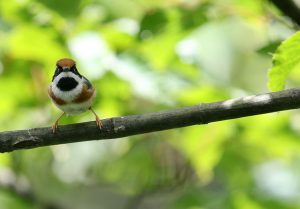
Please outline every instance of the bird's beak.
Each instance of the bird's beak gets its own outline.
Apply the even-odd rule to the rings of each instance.
[[[63,71],[61,72],[69,72],[70,70],[70,68],[68,67],[63,67]]]

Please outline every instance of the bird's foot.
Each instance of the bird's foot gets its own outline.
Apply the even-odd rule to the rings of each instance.
[[[52,132],[55,133],[58,127],[58,121],[57,121],[52,125],[51,129],[52,127]]]
[[[103,124],[101,120],[97,115],[96,117],[96,122],[97,126],[101,129],[103,128]]]
[[[61,119],[64,114],[65,116],[65,112],[63,112],[55,122],[52,126],[52,132],[55,133],[57,128],[58,128],[58,123],[60,119]]]

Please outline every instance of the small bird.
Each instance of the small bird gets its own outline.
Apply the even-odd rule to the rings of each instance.
[[[53,76],[52,81],[49,87],[48,93],[51,99],[56,106],[63,111],[63,112],[55,122],[52,127],[53,132],[54,134],[58,126],[58,123],[62,116],[66,114],[70,115],[77,114],[90,110],[94,114],[96,118],[96,122],[97,126],[101,129],[103,125],[99,117],[92,108],[93,101],[96,95],[96,91],[93,87],[89,80],[83,76],[79,73],[76,67],[76,62],[73,60],[68,58],[64,58],[56,61],[56,69]]]

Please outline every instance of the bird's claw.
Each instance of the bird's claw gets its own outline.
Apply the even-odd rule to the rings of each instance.
[[[96,118],[96,123],[100,130],[101,129],[103,128],[103,124],[99,117],[97,115]]]
[[[52,128],[52,132],[55,133],[57,128],[58,128],[58,123],[54,123],[51,128]]]

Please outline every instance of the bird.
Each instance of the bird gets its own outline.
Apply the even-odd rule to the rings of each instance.
[[[61,58],[56,63],[56,68],[50,85],[48,89],[48,94],[53,103],[63,112],[58,118],[52,126],[53,133],[55,133],[58,127],[59,120],[66,114],[69,115],[79,114],[86,111],[90,111],[94,114],[97,126],[101,129],[103,125],[101,120],[94,110],[93,111],[92,105],[96,95],[96,90],[88,79],[79,73],[76,66],[76,62],[72,59],[68,58]]]

